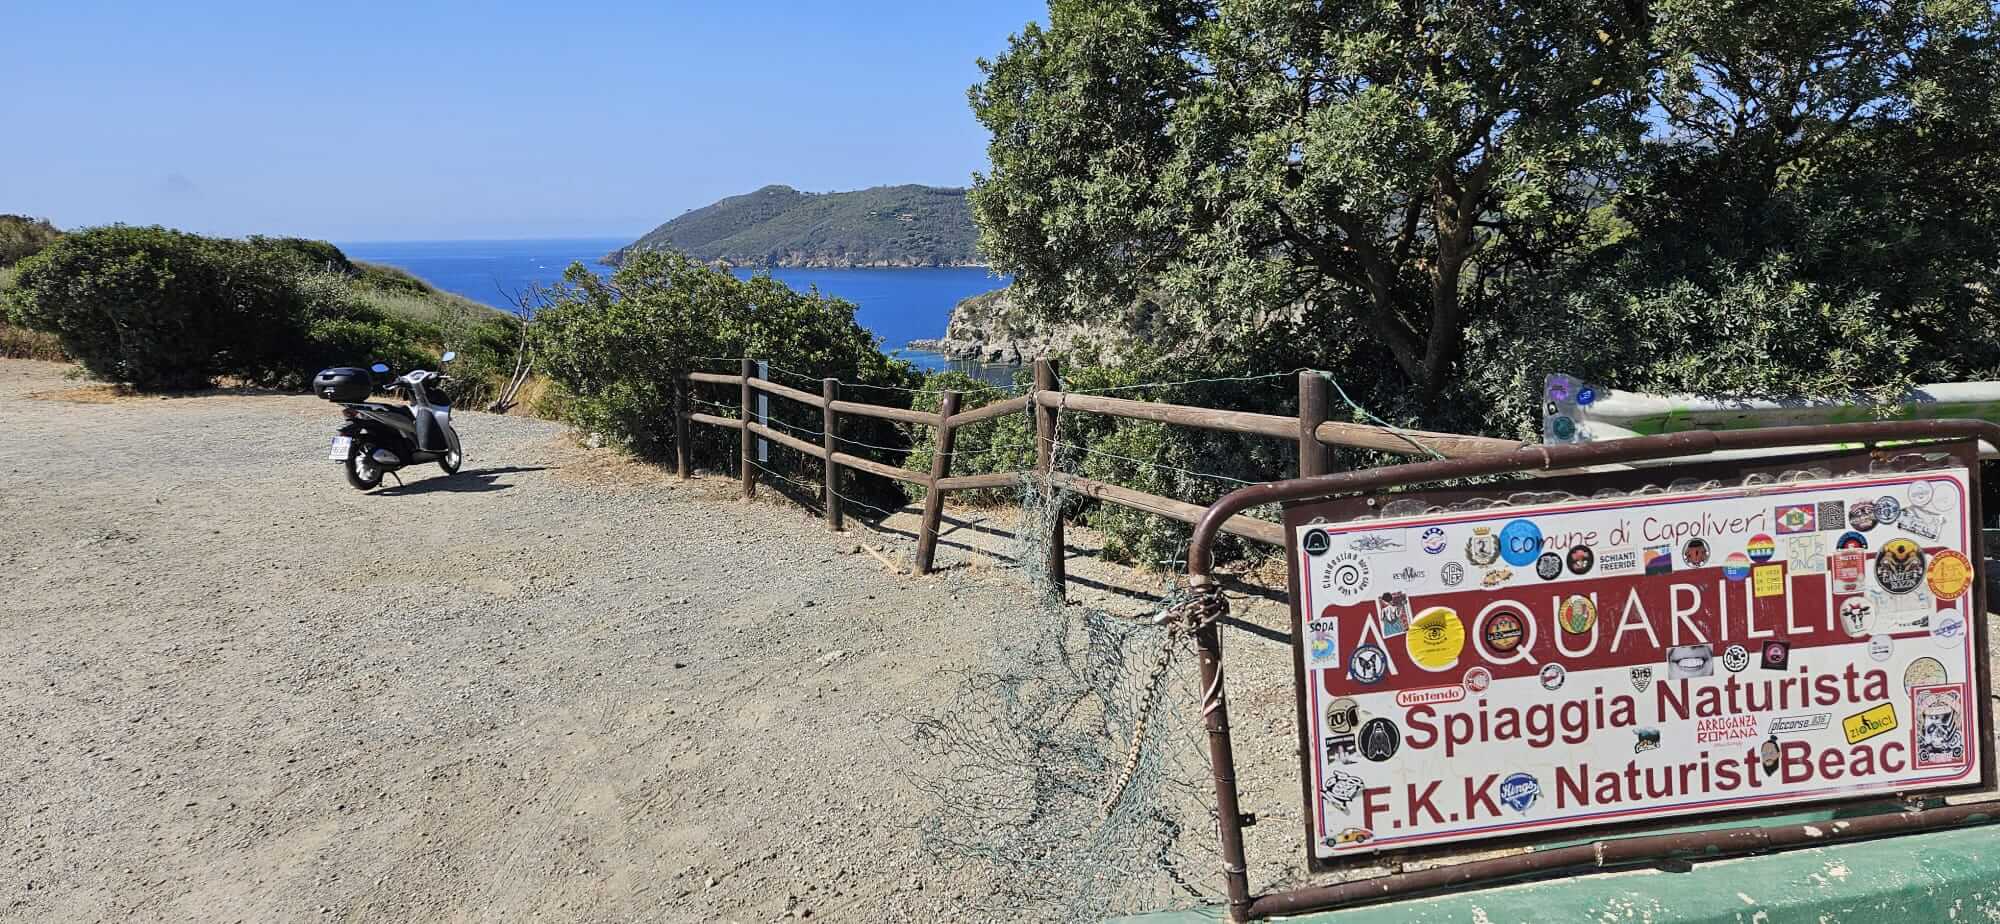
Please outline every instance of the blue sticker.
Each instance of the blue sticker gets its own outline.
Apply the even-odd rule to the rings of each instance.
[[[1350,677],[1359,683],[1372,684],[1380,682],[1386,676],[1388,661],[1386,655],[1380,648],[1371,644],[1364,644],[1357,647],[1349,659],[1348,672]]]
[[[1541,794],[1541,788],[1538,780],[1530,774],[1517,772],[1506,778],[1500,785],[1499,797],[1502,803],[1515,811],[1525,813],[1537,800]]]
[[[1508,523],[1500,533],[1501,556],[1509,564],[1516,566],[1525,566],[1536,561],[1542,553],[1543,535],[1538,526],[1526,519],[1518,519]]]
[[[1447,546],[1446,534],[1441,528],[1433,526],[1425,530],[1421,535],[1422,549],[1429,554],[1441,554]]]
[[[1577,391],[1576,398],[1576,403],[1580,406],[1587,406],[1593,403],[1597,396],[1594,387],[1588,386],[1584,386]]]

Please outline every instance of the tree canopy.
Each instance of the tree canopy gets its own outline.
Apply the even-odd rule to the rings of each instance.
[[[1297,360],[1353,371],[1412,414],[1498,397],[1556,364],[1628,387],[1822,389],[1895,385],[1913,377],[1989,374],[2000,362],[1988,332],[2000,250],[1993,200],[2000,191],[2000,64],[1992,6],[1965,0],[1432,0],[1423,4],[1370,0],[1054,0],[1046,27],[1028,25],[970,93],[974,112],[991,131],[991,171],[971,193],[986,255],[1015,278],[1020,301],[1051,317],[1103,310],[1152,294],[1210,351],[1277,324],[1296,327]]]

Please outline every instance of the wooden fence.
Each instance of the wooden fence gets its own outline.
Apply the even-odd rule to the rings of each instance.
[[[1329,472],[1329,447],[1348,447],[1404,454],[1436,454],[1451,457],[1511,451],[1522,445],[1515,441],[1474,436],[1406,430],[1328,420],[1329,382],[1323,375],[1307,371],[1298,375],[1299,414],[1295,417],[1177,405],[1060,391],[1052,363],[1036,361],[1032,392],[961,412],[962,394],[943,391],[937,413],[840,400],[837,379],[822,379],[820,395],[759,378],[756,361],[743,360],[740,374],[688,373],[689,383],[736,386],[740,397],[740,419],[693,412],[684,401],[677,421],[678,469],[682,479],[691,475],[687,423],[734,429],[740,432],[740,475],[745,498],[754,496],[756,484],[753,439],[758,436],[824,462],[826,522],[832,531],[843,529],[842,499],[836,488],[840,466],[926,487],[916,565],[920,572],[932,571],[945,497],[953,491],[1002,488],[1018,484],[1024,471],[952,476],[951,463],[956,429],[1009,414],[1032,410],[1036,429],[1036,470],[1053,485],[1101,501],[1193,525],[1204,507],[1053,470],[1058,419],[1061,413],[1089,413],[1295,441],[1300,477]],[[939,428],[928,475],[837,450],[839,416],[854,415]],[[822,409],[822,441],[819,445],[749,419],[758,392]],[[1283,527],[1279,524],[1238,514],[1222,526],[1224,532],[1271,545],[1283,545]],[[1058,515],[1050,525],[1048,570],[1057,587],[1066,580],[1062,517]]]

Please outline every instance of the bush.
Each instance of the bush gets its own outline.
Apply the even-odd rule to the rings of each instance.
[[[10,267],[22,260],[39,252],[61,237],[61,232],[45,220],[16,215],[0,215],[0,270]]]
[[[880,354],[877,340],[853,320],[854,305],[814,293],[796,293],[764,274],[743,281],[674,252],[650,251],[630,255],[610,280],[601,280],[580,264],[573,265],[536,314],[531,338],[537,362],[562,393],[544,400],[559,404],[568,420],[642,457],[664,461],[674,453],[675,401],[685,373],[695,371],[737,372],[737,357],[768,357],[774,378],[817,395],[819,377],[835,377],[857,385],[891,389],[848,395],[854,400],[907,406],[908,394],[894,389],[915,387],[920,381],[908,365]],[[850,417],[843,422],[843,437],[889,448],[887,462],[898,463],[908,441],[892,425]],[[792,430],[805,440],[819,441],[819,410],[775,397],[769,402],[774,426]],[[696,425],[690,439],[697,463],[734,462],[737,435]],[[733,413],[741,398],[716,386],[697,386],[694,410],[720,414]],[[811,483],[819,463],[793,453],[770,467]],[[774,444],[773,453],[790,453]]]
[[[399,271],[355,265],[330,243],[288,238],[215,239],[163,229],[114,226],[70,234],[12,270],[0,297],[13,322],[56,336],[65,352],[97,377],[147,390],[204,388],[221,375],[272,387],[303,388],[320,367],[385,362],[397,368],[434,367],[443,349],[459,351],[452,389],[462,405],[490,401],[512,370],[522,322],[499,312],[437,291]]]
[[[7,302],[15,322],[58,335],[65,352],[98,378],[146,389],[186,390],[207,386],[219,375],[229,374],[260,383],[274,383],[297,374],[286,361],[302,344],[309,312],[292,280],[302,269],[292,258],[241,242],[212,239],[156,227],[112,226],[70,234],[21,263]]]

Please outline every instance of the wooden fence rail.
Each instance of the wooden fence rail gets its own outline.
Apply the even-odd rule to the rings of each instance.
[[[1032,411],[1036,434],[1036,472],[1051,484],[1094,499],[1190,524],[1202,513],[1202,506],[1053,470],[1060,413],[1089,413],[1295,441],[1300,476],[1322,475],[1330,469],[1328,449],[1336,446],[1408,454],[1436,454],[1451,457],[1513,451],[1523,444],[1515,441],[1468,435],[1401,430],[1327,419],[1330,397],[1327,378],[1311,371],[1299,373],[1299,414],[1295,417],[1179,405],[1060,391],[1051,362],[1036,361],[1034,392],[961,412],[962,394],[942,391],[939,410],[930,412],[841,400],[837,379],[823,379],[819,395],[758,377],[756,362],[744,359],[740,374],[688,373],[687,383],[737,386],[742,419],[692,412],[685,395],[676,402],[680,476],[690,476],[686,429],[690,423],[740,431],[740,474],[745,498],[755,495],[754,437],[760,437],[824,462],[826,519],[830,530],[842,530],[844,514],[837,473],[844,467],[925,487],[916,567],[921,574],[932,571],[945,498],[952,491],[995,489],[1018,485],[1025,471],[952,476],[953,449],[957,429],[1009,414]],[[920,473],[836,449],[841,415],[864,416],[939,429],[929,471]],[[818,444],[750,419],[755,392],[822,409],[822,443]],[[1222,527],[1225,532],[1270,545],[1284,544],[1282,525],[1238,514]],[[1060,588],[1067,578],[1061,514],[1049,522],[1049,577]]]

